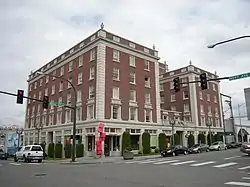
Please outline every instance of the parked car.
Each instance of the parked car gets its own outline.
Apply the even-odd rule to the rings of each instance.
[[[233,142],[229,143],[227,145],[228,150],[229,149],[238,148],[239,146],[237,143]]]
[[[208,152],[209,150],[209,146],[205,144],[196,144],[194,145],[188,149],[188,152],[191,153],[195,153]]]
[[[240,151],[243,153],[250,155],[250,144],[243,144],[241,147]]]
[[[174,145],[176,146],[172,146],[161,152],[161,155],[164,157],[169,156],[167,155],[172,156],[176,156],[181,154],[185,155],[188,154],[188,148],[184,146],[180,145]]]
[[[227,148],[226,144],[225,144],[221,141],[216,141],[218,142],[214,142],[209,148],[210,151],[214,151],[215,150],[219,151],[222,150],[226,150]]]
[[[7,160],[8,156],[7,153],[5,153],[3,149],[0,149],[0,159],[3,160]]]
[[[16,162],[20,160],[23,160],[25,162],[30,162],[34,160],[37,160],[40,164],[42,161],[44,152],[43,151],[42,147],[39,145],[28,145],[23,147],[19,150],[21,151],[16,152],[14,156],[14,161]]]

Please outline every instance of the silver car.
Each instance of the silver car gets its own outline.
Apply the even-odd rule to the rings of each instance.
[[[250,144],[243,144],[241,147],[240,151],[243,153],[250,155]]]
[[[220,151],[221,150],[226,150],[227,148],[226,144],[225,144],[221,141],[216,141],[218,142],[214,142],[209,148],[209,150],[213,151],[214,150]]]

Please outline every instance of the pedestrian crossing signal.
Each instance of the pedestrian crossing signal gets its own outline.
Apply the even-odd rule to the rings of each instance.
[[[17,93],[17,99],[16,103],[19,104],[23,104],[24,92],[24,90],[18,90]]]

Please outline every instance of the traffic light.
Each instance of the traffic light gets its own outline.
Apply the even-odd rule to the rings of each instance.
[[[202,90],[204,90],[208,88],[207,78],[206,73],[202,73],[201,75],[200,73],[200,85]]]
[[[24,90],[18,90],[17,93],[17,102],[16,100],[17,104],[23,104],[24,92]]]
[[[43,99],[43,107],[44,109],[48,109],[49,105],[49,97],[48,96],[44,96]]]
[[[177,77],[173,79],[174,84],[174,88],[175,92],[179,92],[180,90],[180,81],[179,77]]]

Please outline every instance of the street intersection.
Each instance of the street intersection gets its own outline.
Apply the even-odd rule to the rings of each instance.
[[[239,149],[205,153],[163,158],[155,157],[146,160],[141,157],[136,158],[135,160],[127,161],[122,160],[111,163],[95,164],[82,164],[74,165],[58,163],[23,163],[21,162],[15,163],[8,161],[0,161],[0,168],[1,186],[8,187],[17,186],[21,187],[34,186],[38,187],[51,186],[72,186],[97,187],[101,186],[106,187],[111,186],[128,187],[126,186],[147,187],[197,187],[204,186],[208,187],[237,186],[250,186],[250,157],[240,153]]]

